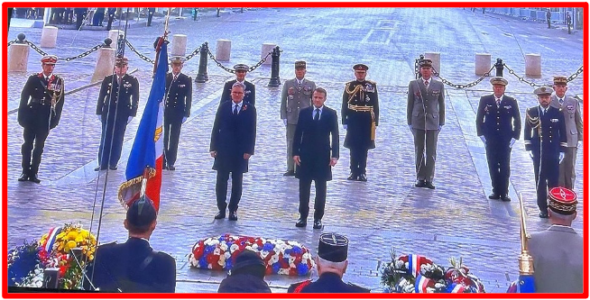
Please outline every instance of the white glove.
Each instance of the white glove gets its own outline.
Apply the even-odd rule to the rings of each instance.
[[[484,144],[484,146],[487,142],[485,136],[481,135],[483,136],[479,136],[481,140]]]
[[[563,161],[564,157],[564,153],[562,152],[560,152],[559,157],[559,163],[561,163]]]
[[[183,117],[182,122],[183,123],[185,123],[187,119],[187,117]]]
[[[347,129],[347,124],[344,124],[343,127],[346,131]]]
[[[513,138],[512,137],[509,145],[509,146],[511,149],[514,144],[516,140]]]
[[[287,125],[287,119],[283,119],[283,122],[286,127]]]
[[[101,115],[97,115],[97,120],[98,118],[99,122],[102,122],[102,116]]]
[[[532,151],[527,151],[530,157],[533,158],[533,154]]]
[[[128,119],[127,124],[129,124],[133,118],[133,116],[129,116]]]

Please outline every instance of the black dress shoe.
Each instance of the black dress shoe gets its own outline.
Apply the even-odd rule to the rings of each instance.
[[[548,218],[548,214],[545,212],[540,212],[539,215],[540,218],[544,218],[544,219]]]
[[[112,170],[117,170],[117,166],[109,166],[109,169]]]
[[[415,187],[425,187],[426,185],[425,181],[423,180],[417,180],[415,184]]]
[[[299,218],[295,226],[298,227],[306,227],[307,223],[306,218]]]
[[[366,182],[367,180],[367,178],[365,174],[360,174],[358,178],[358,181],[361,181]]]
[[[98,167],[94,168],[94,171],[105,170],[108,168],[106,167]]]
[[[357,180],[358,176],[355,174],[351,173],[349,177],[348,176],[347,180]]]
[[[323,225],[322,224],[321,219],[316,219],[314,220],[313,229],[321,229]]]
[[[496,194],[497,193],[493,193],[489,195],[488,198],[493,200],[497,200],[500,199],[500,195]]]
[[[425,187],[426,187],[430,189],[435,189],[435,186],[431,183],[433,182],[427,181],[425,183]]]
[[[506,202],[510,202],[511,200],[511,198],[507,195],[502,195],[501,198],[502,201]]]
[[[283,176],[295,176],[295,172],[292,170],[290,171],[288,171],[283,174]]]
[[[37,174],[34,174],[29,176],[29,181],[37,183],[39,183],[42,181],[38,179]]]
[[[28,181],[29,177],[30,176],[26,173],[22,173],[18,179],[18,181]]]
[[[230,211],[229,214],[229,218],[227,218],[231,221],[237,221],[238,219],[237,212],[235,211]]]
[[[219,211],[215,216],[214,218],[217,219],[224,219],[226,216],[225,211]]]
[[[176,169],[174,165],[168,165],[167,168],[168,170],[173,171]]]

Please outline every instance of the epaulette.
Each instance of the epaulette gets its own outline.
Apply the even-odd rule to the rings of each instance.
[[[117,241],[113,241],[111,242],[105,243],[98,245],[101,246],[113,246],[117,244]]]
[[[367,82],[371,84],[376,85],[376,82],[374,81],[368,80],[364,80]]]
[[[370,293],[371,291],[370,289],[363,287],[360,286],[352,283],[350,282],[349,282],[346,284],[356,289],[358,289],[362,291],[364,293]]]

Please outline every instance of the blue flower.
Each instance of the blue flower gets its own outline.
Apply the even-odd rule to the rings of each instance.
[[[278,263],[275,263],[272,265],[272,269],[274,274],[277,274],[280,269],[280,263],[276,262]]]
[[[292,254],[300,254],[302,253],[302,249],[301,248],[297,246],[293,246],[292,250],[290,250],[294,253]]]
[[[308,273],[309,269],[308,265],[303,263],[299,263],[297,266],[297,270],[299,275],[302,276],[306,275]]]
[[[230,270],[232,267],[232,259],[230,258],[231,259],[227,259],[226,262],[225,268],[226,270]]]
[[[203,256],[199,261],[199,267],[202,268],[207,268],[208,264],[205,256]]]
[[[386,287],[383,292],[384,293],[392,293],[391,289],[388,287]]]
[[[266,242],[263,247],[264,252],[265,251],[269,251],[269,252],[273,250],[275,247],[276,246],[269,242]]]
[[[203,257],[204,256],[205,256],[210,253],[211,253],[215,250],[215,246],[205,246],[204,253]]]

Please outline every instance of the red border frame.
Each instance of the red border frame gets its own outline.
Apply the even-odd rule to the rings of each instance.
[[[451,1],[439,2],[435,1],[395,2],[386,1],[348,2],[315,1],[311,2],[304,1],[282,2],[247,1],[193,1],[189,2],[177,1],[164,2],[160,1],[144,1],[142,5],[160,7],[164,4],[168,7],[253,7],[383,7],[528,7],[532,6],[557,7],[578,7],[589,8],[590,6],[587,1],[539,2],[526,2],[522,1],[502,2],[475,1],[471,2]],[[6,44],[8,28],[5,20],[8,7],[108,7],[114,4],[118,7],[136,7],[138,2],[126,1],[91,1],[85,2],[53,1],[49,2],[41,1],[2,1],[2,43]],[[8,113],[7,100],[2,100],[2,107],[2,172],[2,238],[2,257],[7,257],[7,223],[8,219],[7,198],[7,184],[8,179],[7,162],[8,147],[6,133],[8,125]],[[36,299],[40,294],[8,294],[5,279],[7,275],[6,261],[2,261],[2,299]],[[8,51],[2,51],[2,99],[6,99],[8,94],[7,79]],[[103,294],[43,294],[42,297],[59,298],[77,295],[87,298],[101,299]],[[574,299],[588,299],[590,280],[586,279],[584,283],[584,293]],[[501,297],[517,298],[527,298],[538,297],[535,295],[509,294]],[[147,294],[139,296],[133,295],[119,295],[114,297],[126,297],[156,298],[159,296]],[[189,294],[177,294],[170,296],[176,298],[182,297],[187,298],[196,296]],[[400,296],[371,294],[363,297],[398,297]],[[464,295],[438,295],[435,297],[468,297]],[[584,48],[588,40],[588,32],[584,31]],[[322,295],[311,295],[312,298],[324,299]],[[470,297],[496,297],[488,294]],[[338,298],[351,298],[354,296],[339,295]],[[584,231],[588,233],[588,224],[583,224]],[[280,297],[295,297],[294,295],[284,294]],[[588,249],[588,244],[585,240],[583,245]],[[588,21],[589,17],[585,15],[584,22]],[[517,264],[517,258],[513,257],[514,263]],[[411,297],[428,297],[414,295]]]

